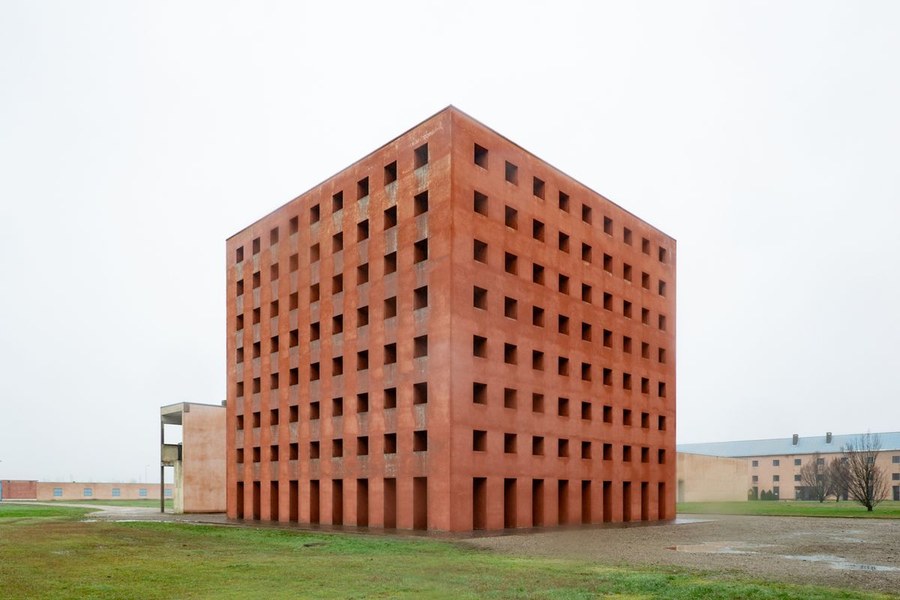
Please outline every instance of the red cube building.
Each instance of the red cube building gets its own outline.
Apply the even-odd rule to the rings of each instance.
[[[452,531],[674,518],[675,442],[675,240],[451,106],[227,240],[227,505],[230,518]]]

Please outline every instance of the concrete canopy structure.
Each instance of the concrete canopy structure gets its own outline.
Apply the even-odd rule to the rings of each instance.
[[[160,408],[161,444],[160,486],[165,480],[164,471],[167,466],[174,468],[174,513],[202,513],[225,512],[225,480],[226,473],[225,432],[226,412],[224,406],[195,403],[177,403]],[[175,444],[166,442],[166,425],[180,426],[182,442]],[[161,512],[165,506],[161,501]]]
[[[673,518],[675,493],[675,240],[451,106],[227,240],[228,516],[240,518],[454,531]]]

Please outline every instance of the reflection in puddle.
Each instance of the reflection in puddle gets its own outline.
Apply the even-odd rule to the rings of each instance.
[[[841,557],[830,555],[784,555],[783,558],[794,560],[799,560],[809,562],[818,562],[825,563],[835,569],[850,570],[888,572],[893,571],[900,571],[900,568],[887,566],[858,563],[852,563]]]
[[[761,555],[756,549],[773,546],[764,544],[748,544],[741,542],[720,541],[722,542],[705,542],[697,544],[679,545],[666,547],[670,550],[689,553],[727,554],[754,555]],[[846,558],[833,555],[780,555],[767,553],[764,555],[779,558],[826,564],[834,569],[845,570],[880,572],[893,572],[900,571],[898,567],[849,562]]]
[[[734,554],[754,554],[754,549],[765,547],[769,547],[771,545],[749,544],[742,542],[723,541],[719,542],[705,542],[697,544],[692,544],[672,546],[667,548],[678,552],[695,553]]]

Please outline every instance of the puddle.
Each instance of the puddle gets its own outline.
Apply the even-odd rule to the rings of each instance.
[[[831,555],[784,555],[781,557],[793,560],[798,560],[808,562],[813,562],[824,563],[835,569],[878,572],[891,572],[900,571],[900,568],[887,566],[866,564],[862,563],[853,563],[844,558]]]
[[[667,547],[667,549],[688,553],[728,554],[754,554],[753,549],[763,547],[765,545],[753,545],[742,542],[721,541],[723,542],[705,542],[697,544],[693,544],[679,545]]]
[[[749,544],[741,542],[720,541],[722,542],[705,542],[697,544],[693,544],[670,546],[665,549],[681,552],[694,553],[741,555],[761,555],[779,558],[824,564],[834,569],[845,570],[879,572],[900,572],[900,567],[887,566],[852,562],[842,557],[831,555],[782,555],[756,552],[757,549],[774,546],[769,544]]]
[[[678,517],[670,524],[678,525],[700,523],[715,522],[715,519],[702,518],[684,517]]]

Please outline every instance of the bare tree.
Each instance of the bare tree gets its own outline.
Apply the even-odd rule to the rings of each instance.
[[[800,472],[800,483],[809,498],[823,502],[829,493],[831,487],[829,479],[829,472],[825,465],[824,460],[818,452],[811,454],[811,460],[802,466]]]
[[[828,480],[830,485],[828,495],[834,495],[836,502],[849,497],[849,475],[846,458],[833,458],[828,466]]]
[[[854,442],[849,442],[843,447],[843,451],[847,473],[847,487],[850,497],[871,511],[888,496],[888,481],[884,472],[877,464],[877,458],[881,449],[880,439],[877,434],[867,433],[859,436]]]

